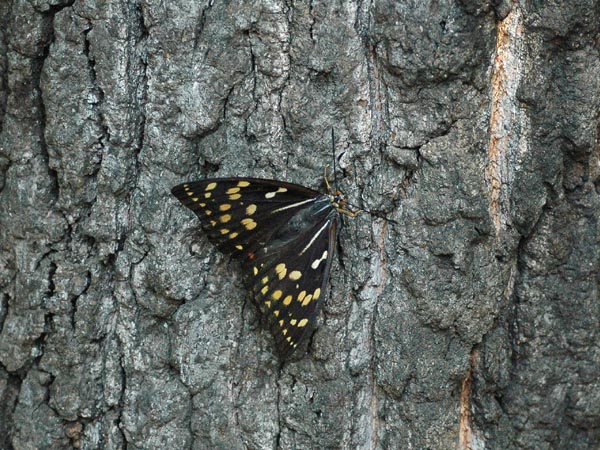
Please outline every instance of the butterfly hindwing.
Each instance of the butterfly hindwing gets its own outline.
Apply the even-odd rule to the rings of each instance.
[[[274,337],[280,357],[285,358],[295,350],[307,332],[312,328],[320,305],[325,295],[336,239],[339,217],[333,207],[322,211],[310,225],[290,240],[261,249],[253,260],[248,261],[244,266],[245,272],[245,279],[253,294],[254,298]]]

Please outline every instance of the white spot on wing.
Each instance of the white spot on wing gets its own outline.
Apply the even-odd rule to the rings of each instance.
[[[316,200],[313,198],[309,198],[309,199],[299,202],[282,207],[276,209],[272,211],[272,213],[279,212],[288,209],[300,206],[309,202],[312,202]]]
[[[312,269],[316,270],[319,266],[322,261],[326,260],[329,251],[325,250],[320,258],[317,259],[312,262],[311,267]]]
[[[330,219],[328,219],[324,224],[315,234],[311,239],[308,244],[304,247],[300,253],[301,256],[314,242],[317,238],[323,231],[326,227],[328,227],[330,223]]]

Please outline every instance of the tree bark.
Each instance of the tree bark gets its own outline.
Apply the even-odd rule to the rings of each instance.
[[[261,449],[596,449],[600,447],[600,152],[598,148],[600,76],[599,52],[600,8],[599,2],[447,1],[239,1],[10,0],[0,3],[0,334],[0,449],[126,448]],[[329,290],[314,333],[292,360],[281,364],[241,281],[237,263],[218,253],[199,231],[197,220],[170,195],[170,187],[186,180],[225,176],[275,178],[322,190],[324,167],[332,162],[330,128],[336,133],[337,182],[351,204],[386,215],[391,222],[367,214],[347,220],[341,232]]]

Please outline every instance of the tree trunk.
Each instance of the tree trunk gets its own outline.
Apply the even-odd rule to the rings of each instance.
[[[7,0],[1,3],[0,60],[0,448],[5,449],[186,449],[600,449],[600,246],[599,57],[600,7],[598,2],[330,1]],[[201,232],[197,219],[169,193],[173,184],[206,177],[245,176],[279,179],[322,190],[324,167],[332,162],[330,128],[334,128],[338,186],[352,204],[387,216],[392,222],[366,214],[344,221],[328,291],[313,334],[291,360],[281,363],[244,286],[236,262],[216,251]]]

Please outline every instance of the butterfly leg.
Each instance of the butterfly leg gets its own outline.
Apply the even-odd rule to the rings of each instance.
[[[346,209],[345,209],[342,207],[336,207],[336,210],[341,214],[347,215],[347,216],[351,217],[355,217],[359,215],[360,213],[364,212],[363,210],[359,210],[353,211]]]
[[[326,164],[324,170],[324,178],[328,195],[331,191],[331,187],[328,178],[328,168],[331,166],[328,164]]]

